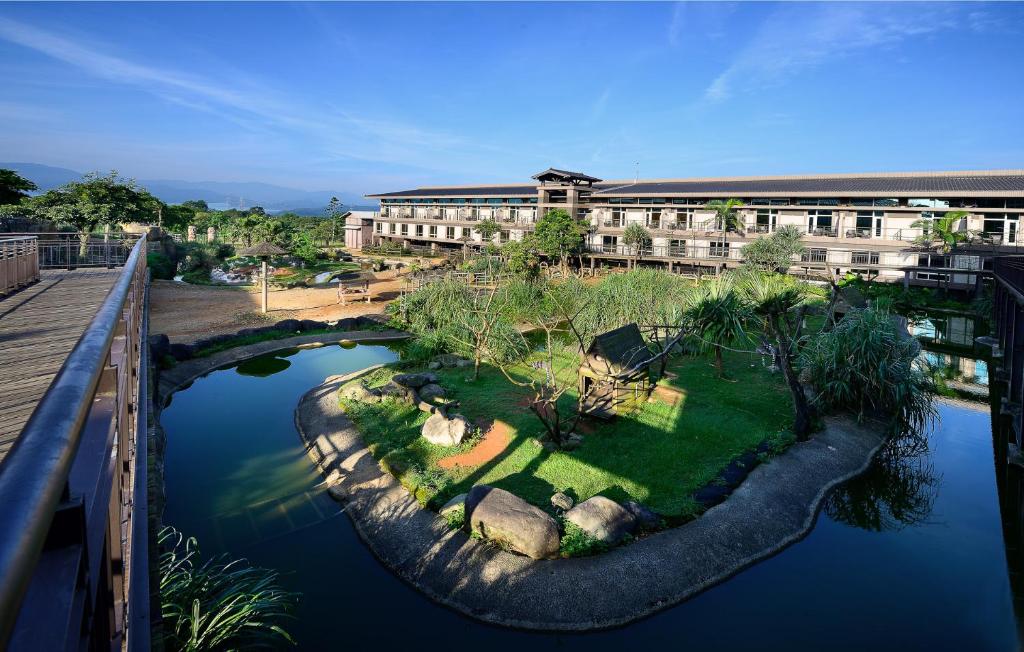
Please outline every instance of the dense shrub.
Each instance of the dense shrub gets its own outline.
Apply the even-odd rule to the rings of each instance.
[[[150,269],[152,278],[157,279],[172,280],[175,274],[175,267],[171,259],[161,252],[151,252],[147,254],[147,265]]]
[[[931,381],[915,361],[920,351],[920,344],[907,333],[896,317],[884,309],[870,308],[850,312],[830,330],[822,332],[808,344],[801,356],[803,371],[801,379],[811,383],[818,392],[817,403],[827,409],[849,409],[861,416],[872,411],[893,415],[900,426],[917,430],[934,416]]]

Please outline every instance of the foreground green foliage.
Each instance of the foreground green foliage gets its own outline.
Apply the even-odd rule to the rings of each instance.
[[[158,543],[163,551],[160,556],[160,599],[163,624],[163,643],[169,650],[230,650],[279,647],[295,641],[279,624],[291,614],[298,601],[298,594],[285,591],[279,587],[277,571],[252,566],[244,559],[231,560],[224,555],[202,561],[197,541],[193,538],[186,538],[172,527],[163,527],[158,536]]]

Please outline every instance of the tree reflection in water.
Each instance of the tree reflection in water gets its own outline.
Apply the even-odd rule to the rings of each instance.
[[[824,511],[831,519],[855,527],[876,532],[897,530],[923,523],[931,513],[941,480],[930,461],[927,436],[919,430],[904,432],[894,436],[884,445],[867,471],[837,488],[826,501]]]

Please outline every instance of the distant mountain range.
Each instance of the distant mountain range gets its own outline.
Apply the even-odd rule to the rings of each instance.
[[[292,211],[308,215],[320,215],[333,196],[338,197],[348,210],[376,210],[377,206],[355,193],[324,191],[308,191],[260,182],[199,182],[176,180],[153,180],[137,179],[138,184],[166,203],[173,204],[185,201],[203,199],[214,209],[245,208],[259,205],[270,212]],[[0,162],[0,168],[12,169],[38,185],[42,192],[82,177],[82,173],[71,169],[21,162]]]

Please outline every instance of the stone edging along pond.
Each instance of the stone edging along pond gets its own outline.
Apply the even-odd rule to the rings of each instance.
[[[797,443],[770,463],[758,465],[728,499],[687,524],[660,532],[596,556],[538,561],[505,551],[448,528],[443,518],[421,506],[393,476],[383,472],[340,407],[336,391],[341,385],[377,367],[330,378],[301,397],[294,419],[310,455],[330,483],[329,493],[342,503],[362,539],[381,562],[433,600],[479,620],[500,625],[544,631],[580,631],[620,626],[685,600],[798,541],[812,529],[823,500],[831,488],[865,471],[884,439],[880,428],[857,424],[849,418],[826,418],[824,429],[809,442]]]

